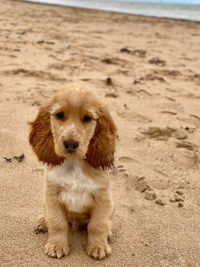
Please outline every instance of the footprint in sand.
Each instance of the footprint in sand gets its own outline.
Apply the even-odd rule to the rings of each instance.
[[[154,203],[158,205],[163,206],[167,204],[166,197],[165,195],[164,198],[160,192],[160,190],[165,190],[169,188],[169,184],[167,182],[167,187],[166,185],[161,187],[162,186],[157,186],[157,188],[152,184],[151,185],[151,186],[147,183],[146,178],[145,176],[140,177],[136,175],[128,175],[126,178],[126,188],[127,192],[129,192],[133,190],[135,190],[141,193],[144,198],[145,199],[149,201],[154,201]]]
[[[152,94],[145,90],[144,89],[134,90],[130,89],[132,90],[127,90],[126,93],[133,96],[144,97],[151,97],[152,95]]]
[[[146,181],[146,178],[144,176],[140,177],[136,175],[129,175],[127,181],[127,185],[133,189],[134,189],[140,192],[141,193],[145,192],[146,190],[150,189],[150,187]]]
[[[123,65],[127,63],[127,61],[125,60],[120,59],[116,57],[110,58],[112,57],[107,57],[103,59],[100,61],[106,64],[118,65],[122,65],[123,63]]]
[[[123,156],[118,159],[118,160],[123,162],[126,163],[134,162],[138,163],[140,162],[136,160],[131,157],[125,156]]]
[[[23,75],[25,77],[31,77],[40,79],[44,80],[59,81],[66,81],[66,79],[64,78],[58,77],[58,76],[53,74],[49,72],[41,71],[28,70],[21,68],[17,69],[4,71],[2,73],[7,76],[16,75]]]
[[[148,63],[160,66],[165,66],[166,65],[166,61],[159,58],[159,57],[155,57],[151,59],[148,61]]]
[[[53,63],[55,64],[51,64],[47,67],[50,69],[60,70],[64,70],[66,68],[66,64],[60,63]]]
[[[200,74],[196,73],[195,74],[187,76],[187,77],[186,81],[187,80],[194,82],[196,82],[199,86],[200,82]]]
[[[187,141],[184,141],[176,143],[176,147],[179,148],[184,148],[191,151],[198,151],[198,146],[191,143],[192,142]]]
[[[132,50],[126,47],[122,48],[120,50],[121,53],[125,53],[133,55],[144,58],[145,56],[146,58],[147,51],[142,49],[140,49]]]
[[[169,200],[171,203],[177,203],[177,205],[179,208],[184,206],[185,196],[184,197],[184,192],[180,190],[177,190],[175,193]]]
[[[149,74],[144,75],[146,76],[139,77],[139,78],[134,80],[133,83],[134,84],[139,84],[143,82],[152,81],[166,82],[166,80],[161,76],[159,76],[151,73]]]
[[[173,158],[175,165],[176,163],[176,168],[187,169],[194,169],[199,168],[200,159],[199,152],[199,147],[189,142],[182,142],[184,141],[176,143],[177,152],[176,150],[174,153]],[[180,149],[181,149],[181,153],[177,150]]]
[[[169,127],[164,128],[154,127],[150,127],[146,130],[143,130],[140,132],[150,138],[153,138],[157,140],[167,140],[171,137],[175,137],[175,138],[180,140],[182,139],[186,139],[188,137],[187,132],[182,129],[177,129]]]
[[[165,96],[166,99],[172,102],[176,102],[176,100],[175,99],[171,97]]]
[[[154,73],[157,74],[169,77],[172,78],[170,77],[174,78],[182,75],[183,74],[179,71],[175,69],[170,69],[172,70],[166,69],[162,70],[154,70]]]
[[[159,113],[172,115],[177,115],[177,112],[176,111],[172,111],[164,110],[165,111],[162,111]]]
[[[118,165],[117,167],[117,171],[120,172],[126,172],[126,168],[122,165]]]
[[[153,120],[148,117],[140,114],[137,114],[133,112],[129,111],[127,109],[125,110],[117,110],[117,113],[121,118],[126,119],[130,121],[137,121],[142,123],[153,122],[151,121]]]
[[[200,127],[200,117],[196,115],[192,114],[190,114],[189,117],[177,117],[176,119],[186,123],[190,125],[193,125],[197,127]]]

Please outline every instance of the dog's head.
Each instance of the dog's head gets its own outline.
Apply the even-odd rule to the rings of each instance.
[[[60,91],[50,99],[41,107],[35,120],[31,124],[31,129],[29,137],[29,141],[33,149],[40,161],[49,164],[53,166],[61,164],[65,159],[72,158],[86,158],[89,164],[95,168],[109,168],[113,167],[116,131],[116,128],[107,108],[94,95],[91,91],[83,87],[74,85]]]

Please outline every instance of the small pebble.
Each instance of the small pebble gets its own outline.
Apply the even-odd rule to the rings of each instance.
[[[156,196],[155,192],[151,191],[146,191],[145,194],[145,199],[149,200],[153,200],[157,197]]]
[[[157,199],[155,203],[162,206],[166,205],[166,204],[163,200],[159,199]]]
[[[112,78],[111,77],[107,77],[106,80],[106,84],[108,85],[112,85],[113,83]]]
[[[175,196],[171,197],[169,201],[172,202],[176,202]]]
[[[22,154],[19,156],[14,156],[14,160],[15,158],[19,163],[22,162],[25,156],[26,155]]]
[[[178,207],[183,207],[183,203],[181,202],[179,202],[178,205]]]
[[[183,202],[185,200],[179,196],[175,195],[175,201],[178,202]]]
[[[183,195],[184,194],[183,191],[177,190],[176,193],[180,195]]]

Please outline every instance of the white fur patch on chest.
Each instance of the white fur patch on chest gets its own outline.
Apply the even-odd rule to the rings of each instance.
[[[50,182],[60,186],[62,189],[59,198],[62,203],[66,206],[69,211],[74,212],[82,212],[93,205],[93,199],[92,194],[101,187],[100,185],[89,177],[83,172],[83,164],[82,160],[78,159],[71,159],[69,160],[65,160],[63,164],[55,167],[53,169],[46,171],[47,180]]]

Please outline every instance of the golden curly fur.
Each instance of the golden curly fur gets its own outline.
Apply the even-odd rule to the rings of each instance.
[[[45,246],[45,252],[48,256],[59,258],[68,254],[69,250],[68,243],[68,226],[70,222],[72,229],[77,230],[82,224],[87,224],[88,236],[88,241],[87,254],[96,259],[102,259],[111,254],[111,250],[107,240],[111,232],[111,228],[113,208],[109,184],[109,178],[105,170],[113,167],[115,146],[116,128],[107,108],[90,90],[81,86],[72,85],[60,91],[52,97],[41,107],[35,120],[31,124],[31,129],[29,137],[29,141],[35,153],[40,161],[47,163],[45,193],[45,215],[40,218],[36,224],[35,229],[36,232],[44,231],[48,230],[48,240]]]

